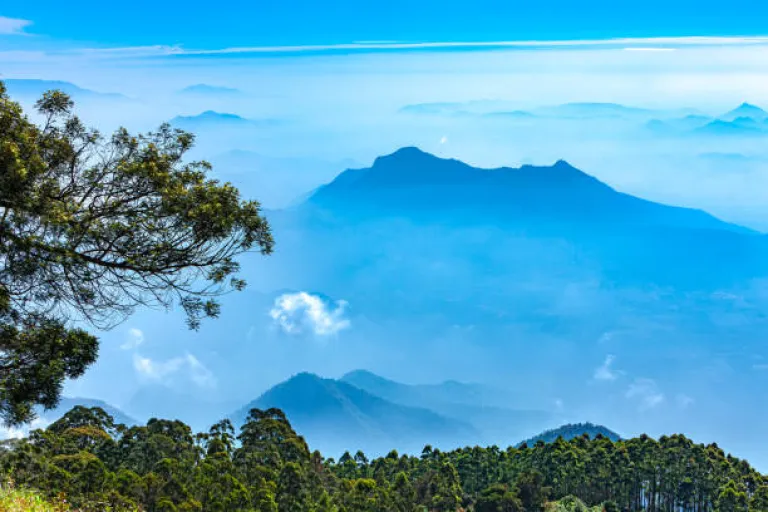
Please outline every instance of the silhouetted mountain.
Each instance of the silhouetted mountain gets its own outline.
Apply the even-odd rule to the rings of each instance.
[[[323,378],[307,373],[301,373],[275,386],[231,416],[235,424],[242,424],[252,408],[266,409],[273,407],[282,409],[294,427],[306,437],[310,445],[326,453],[341,453],[346,450],[362,449],[369,453],[382,453],[394,448],[400,451],[418,451],[427,443],[439,446],[457,446],[477,439],[477,432],[468,424],[442,416],[427,409],[398,405],[369,393],[345,382]]]
[[[177,116],[170,121],[170,125],[180,128],[194,130],[228,127],[267,126],[275,123],[273,120],[257,120],[247,119],[235,114],[229,113],[222,113],[209,110],[193,116]]]
[[[742,105],[720,116],[720,119],[724,121],[733,121],[739,118],[750,118],[759,121],[763,121],[768,119],[768,112],[757,106],[747,103],[743,103]]]
[[[613,441],[617,441],[621,439],[618,434],[603,426],[590,423],[581,423],[577,424],[569,424],[550,430],[545,431],[538,435],[521,442],[518,446],[526,445],[530,447],[534,445],[539,441],[546,443],[550,443],[555,441],[560,437],[567,441],[586,434],[593,439],[599,435],[607,438]]]
[[[621,224],[628,227],[650,225],[681,228],[745,230],[719,220],[702,211],[663,205],[621,193],[561,160],[549,167],[525,166],[517,168],[477,169],[457,160],[442,159],[410,146],[376,159],[371,168],[345,171],[329,184],[316,190],[309,203],[341,213],[353,213],[357,215],[393,215],[413,217],[436,217],[447,223],[461,218],[463,222],[491,218],[503,224],[529,224],[533,221],[563,223],[588,222],[594,224]]]
[[[341,380],[382,398],[401,405],[430,409],[444,416],[467,422],[477,429],[484,443],[503,445],[512,443],[523,434],[540,429],[552,420],[552,414],[546,411],[521,409],[514,406],[518,398],[505,391],[478,384],[470,384],[453,381],[447,381],[437,384],[407,385],[384,378],[365,370],[355,370],[344,375]]]
[[[234,88],[204,84],[194,84],[196,85],[191,85],[180,90],[179,93],[187,95],[200,95],[223,96],[235,96],[243,94],[240,90]]]
[[[104,93],[82,88],[70,82],[49,80],[27,79],[4,79],[2,80],[6,87],[8,92],[11,97],[39,98],[45,92],[52,90],[59,90],[69,95],[75,99],[92,99],[96,98],[109,99],[128,99],[124,96],[116,93]]]
[[[48,410],[38,410],[38,416],[46,422],[51,423],[57,420],[76,406],[80,406],[90,408],[99,407],[112,416],[116,423],[121,423],[128,426],[136,425],[138,422],[133,418],[117,408],[101,400],[76,397],[63,397],[56,408]]]

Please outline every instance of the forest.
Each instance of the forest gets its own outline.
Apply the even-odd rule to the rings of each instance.
[[[311,450],[280,409],[253,409],[239,431],[226,419],[212,426],[208,432],[195,433],[181,421],[151,419],[146,425],[128,427],[116,423],[103,409],[76,407],[48,427],[31,432],[27,438],[0,443],[0,475],[17,487],[32,489],[82,511],[119,511],[380,512],[610,512],[646,510],[650,512],[737,512],[768,511],[768,479],[744,461],[727,454],[715,444],[697,444],[681,435],[665,436],[655,440],[647,436],[615,441],[598,434],[593,440],[585,435],[566,441],[561,437],[552,442],[514,447],[466,447],[444,452],[427,445],[419,456],[390,452],[386,456],[369,459],[363,452],[345,453],[336,460]]]

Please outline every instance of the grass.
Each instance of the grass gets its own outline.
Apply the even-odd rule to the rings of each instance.
[[[39,495],[34,492],[15,488],[11,483],[0,484],[0,512],[65,512],[70,510],[69,506],[63,502],[53,503],[42,499]]]

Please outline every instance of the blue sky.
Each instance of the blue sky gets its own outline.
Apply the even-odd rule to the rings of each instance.
[[[4,44],[42,44],[54,40],[63,45],[77,41],[100,46],[181,45],[191,48],[217,48],[252,45],[325,44],[375,40],[420,41],[486,41],[501,40],[718,35],[736,36],[761,34],[765,29],[768,4],[754,0],[713,1],[709,0],[649,0],[638,2],[552,0],[545,1],[459,0],[379,0],[366,2],[347,0],[318,2],[311,0],[279,1],[275,0],[231,1],[218,6],[209,2],[162,2],[139,0],[126,4],[84,0],[72,3],[46,1],[5,3],[0,15],[32,22],[24,31],[37,36],[37,41],[13,42],[3,41]]]

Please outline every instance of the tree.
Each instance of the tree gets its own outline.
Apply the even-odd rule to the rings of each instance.
[[[517,493],[521,501],[523,508],[526,512],[539,512],[543,510],[549,493],[549,488],[545,487],[543,475],[537,471],[525,471],[519,475],[516,483]]]
[[[0,418],[13,425],[32,419],[35,404],[50,408],[57,404],[64,378],[77,378],[97,359],[98,339],[74,324],[79,321],[99,329],[109,329],[143,306],[182,307],[191,328],[198,328],[203,318],[219,316],[217,296],[229,290],[241,290],[246,284],[238,275],[237,255],[255,249],[266,255],[273,249],[272,235],[256,201],[242,201],[237,188],[207,178],[209,163],[184,161],[195,140],[192,135],[164,124],[155,132],[134,136],[122,128],[108,139],[85,127],[72,113],[73,103],[63,92],[46,92],[36,106],[44,121],[40,127],[29,121],[18,104],[11,101],[0,82]]]
[[[523,512],[522,504],[517,495],[502,484],[494,484],[482,491],[475,505],[474,512]]]

